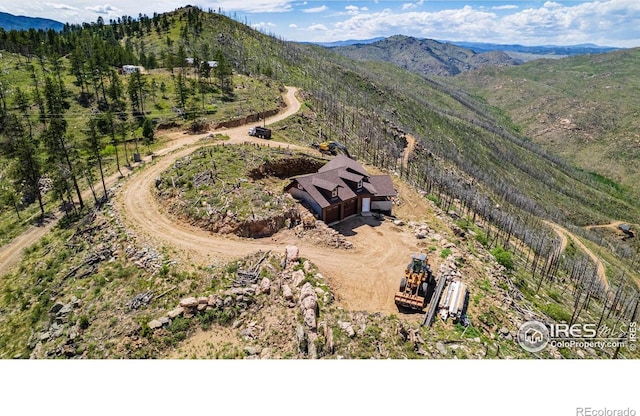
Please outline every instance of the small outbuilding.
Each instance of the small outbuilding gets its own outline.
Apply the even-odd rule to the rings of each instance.
[[[628,238],[632,238],[635,236],[631,228],[631,225],[627,224],[620,224],[618,227],[618,229],[622,231]]]

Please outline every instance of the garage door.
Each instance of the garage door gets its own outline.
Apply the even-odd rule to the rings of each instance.
[[[337,205],[326,208],[326,218],[325,223],[329,224],[340,220],[340,205]]]
[[[344,202],[344,217],[347,217],[353,215],[357,213],[357,198]]]

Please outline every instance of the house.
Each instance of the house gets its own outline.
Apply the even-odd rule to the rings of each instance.
[[[141,67],[133,65],[123,65],[122,68],[122,73],[125,74],[131,74],[135,72],[136,70],[140,70]]]
[[[635,236],[631,228],[631,225],[627,224],[621,224],[617,227],[629,238],[633,238]]]
[[[305,202],[318,218],[329,224],[337,222],[357,214],[368,215],[373,211],[381,211],[390,214],[392,209],[392,202],[390,198],[397,196],[397,192],[389,175],[370,175],[358,162],[343,155],[338,155],[326,164],[315,173],[293,177],[290,184],[285,187],[285,191],[290,193],[294,198]]]

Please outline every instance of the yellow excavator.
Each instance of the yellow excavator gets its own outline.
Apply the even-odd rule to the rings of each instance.
[[[411,261],[407,266],[405,270],[405,276],[401,280],[399,290],[395,295],[394,300],[397,306],[420,311],[429,303],[430,297],[433,293],[433,289],[435,285],[435,280],[425,254],[414,254]]]
[[[328,141],[320,143],[313,143],[311,146],[318,150],[322,153],[328,155],[333,155],[333,156],[337,155],[339,151],[343,153],[348,157],[352,159],[354,158],[349,154],[347,147],[340,143],[335,141]]]

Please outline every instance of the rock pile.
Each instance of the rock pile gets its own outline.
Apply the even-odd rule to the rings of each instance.
[[[76,342],[82,331],[81,324],[69,325],[70,318],[73,314],[80,306],[80,300],[73,296],[68,303],[57,302],[49,309],[50,322],[48,326],[41,331],[33,333],[28,341],[28,346],[32,351],[30,358],[40,357],[43,355],[49,357],[59,357],[64,356],[68,358],[74,357],[77,353],[77,349]],[[66,341],[52,349],[43,353],[44,349],[44,343],[58,339],[66,335]]]
[[[182,299],[176,307],[162,316],[152,320],[147,323],[150,329],[157,329],[171,325],[172,320],[181,317],[189,319],[211,310],[234,310],[234,314],[238,311],[243,311],[248,309],[256,301],[255,296],[261,292],[261,286],[257,285],[253,285],[249,287],[239,288],[232,288],[214,295],[195,297],[189,297]]]

